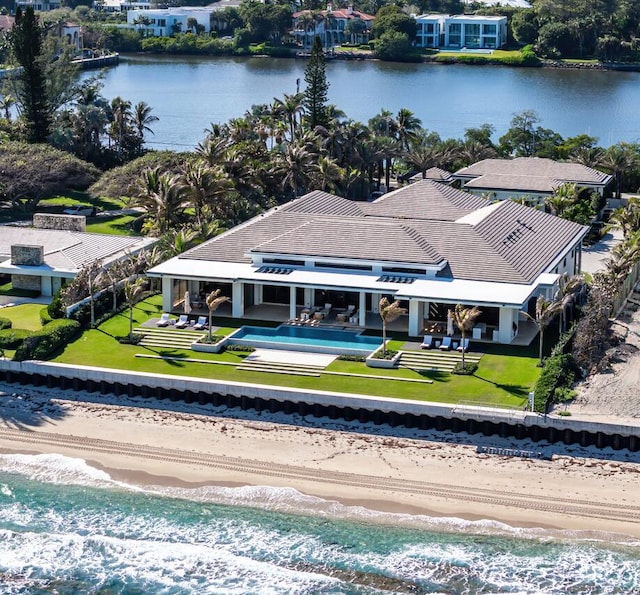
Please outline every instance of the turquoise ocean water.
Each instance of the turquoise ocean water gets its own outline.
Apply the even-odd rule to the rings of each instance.
[[[301,593],[367,594],[372,593],[640,593],[640,543],[620,536],[549,532],[541,529],[514,529],[502,524],[376,513],[301,495],[293,490],[269,488],[138,488],[120,483],[79,460],[56,455],[0,455],[0,594],[141,593]]]

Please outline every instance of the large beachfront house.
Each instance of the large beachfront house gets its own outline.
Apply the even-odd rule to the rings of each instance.
[[[257,318],[284,321],[298,317],[303,310],[325,316],[333,314],[345,325],[379,328],[378,302],[382,296],[400,300],[409,312],[395,327],[415,337],[447,320],[447,310],[458,303],[479,305],[483,312],[474,331],[474,338],[503,343],[522,342],[527,328],[527,343],[536,335],[522,312],[531,312],[539,295],[554,292],[560,273],[578,273],[581,261],[581,241],[588,228],[511,201],[494,202],[430,180],[420,180],[369,203],[351,201],[317,190],[254,218],[150,270],[149,276],[162,278],[163,306],[166,311],[182,311],[185,293],[202,298],[217,287],[232,300],[226,313],[236,318]]]
[[[127,27],[140,31],[146,36],[165,37],[170,36],[176,33],[197,32],[209,33],[211,29],[211,15],[216,11],[208,7],[193,7],[183,6],[181,7],[142,9],[131,9],[127,11]]]
[[[501,16],[466,15],[426,14],[415,17],[417,26],[416,45],[423,48],[480,49],[498,49],[507,43],[507,17]]]
[[[545,158],[531,157],[520,157],[513,159],[487,159],[463,168],[452,174],[452,179],[461,181],[465,189],[472,193],[487,195],[499,200],[504,199],[524,197],[537,201],[542,201],[553,194],[554,190],[564,183],[574,183],[579,187],[596,191],[602,196],[613,179],[611,175],[578,163],[560,162]]]
[[[34,214],[33,227],[21,227],[3,226],[0,236],[0,274],[11,276],[13,288],[38,291],[45,296],[54,295],[59,288],[77,275],[81,268],[97,260],[101,260],[105,264],[127,257],[153,245],[158,240],[151,238],[106,235],[85,232],[85,216]]]

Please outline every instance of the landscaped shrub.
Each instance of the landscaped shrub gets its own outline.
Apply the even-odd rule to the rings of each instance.
[[[361,362],[365,362],[367,357],[363,356],[349,354],[340,354],[337,359],[342,361]]]
[[[52,300],[47,307],[48,314],[51,319],[65,318],[65,310],[61,298],[61,292],[59,289],[54,296]]]
[[[453,374],[462,375],[473,375],[478,368],[478,363],[474,362],[465,362],[464,367],[461,361],[456,363],[452,371]]]
[[[226,345],[225,347],[225,351],[236,352],[244,352],[249,353],[254,352],[256,348],[252,346],[244,345],[230,344],[232,345]]]
[[[41,325],[44,326],[53,320],[49,313],[48,306],[44,306],[39,312],[39,316]]]
[[[40,330],[32,333],[22,343],[17,349],[13,359],[16,361],[21,361],[37,359],[44,359],[58,349],[62,348],[80,333],[81,327],[77,321],[61,319],[55,320],[48,324]]]
[[[5,329],[0,331],[0,349],[17,349],[24,340],[33,333],[31,331],[24,329]]]
[[[385,353],[382,349],[378,349],[375,353],[373,353],[371,357],[377,359],[391,360],[398,355],[398,350],[393,350],[387,349]]]
[[[9,318],[0,317],[0,330],[9,329],[12,327],[12,322]]]
[[[557,355],[547,358],[540,376],[534,388],[534,410],[539,413],[545,413],[552,404],[557,401],[556,399],[567,394],[562,390],[556,395],[556,390],[563,389],[570,389],[577,376],[578,370],[574,360],[570,354],[564,355]]]

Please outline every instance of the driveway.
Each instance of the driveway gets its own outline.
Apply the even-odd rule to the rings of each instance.
[[[583,247],[582,252],[582,267],[581,272],[591,274],[603,270],[605,266],[604,262],[609,258],[611,251],[616,244],[622,240],[622,232],[619,230],[612,230],[607,233],[600,241],[588,247]]]

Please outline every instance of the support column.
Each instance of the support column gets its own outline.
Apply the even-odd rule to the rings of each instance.
[[[408,334],[411,336],[420,336],[422,331],[424,314],[423,316],[424,308],[424,303],[416,300],[410,300],[409,305],[409,313]]]
[[[501,307],[499,311],[499,325],[497,333],[499,343],[508,344],[513,340],[517,331],[514,330],[514,323],[517,328],[518,318],[518,310],[513,308]]]
[[[164,312],[170,312],[172,308],[172,301],[173,285],[174,281],[171,277],[162,276],[162,308]]]
[[[40,291],[42,296],[52,296],[52,277],[48,276],[40,276]]]
[[[313,304],[314,294],[314,289],[310,288],[304,288],[304,306],[308,308],[309,308],[315,304]]]
[[[254,284],[254,305],[259,305],[263,303],[263,285],[261,284]]]
[[[244,296],[243,283],[239,281],[234,281],[232,285],[232,317],[237,318],[243,317],[244,313]]]
[[[290,289],[290,309],[289,318],[292,319],[296,318],[297,311],[296,304],[296,286],[291,286]]]
[[[359,326],[366,327],[366,292],[363,291],[359,293],[358,322]]]

